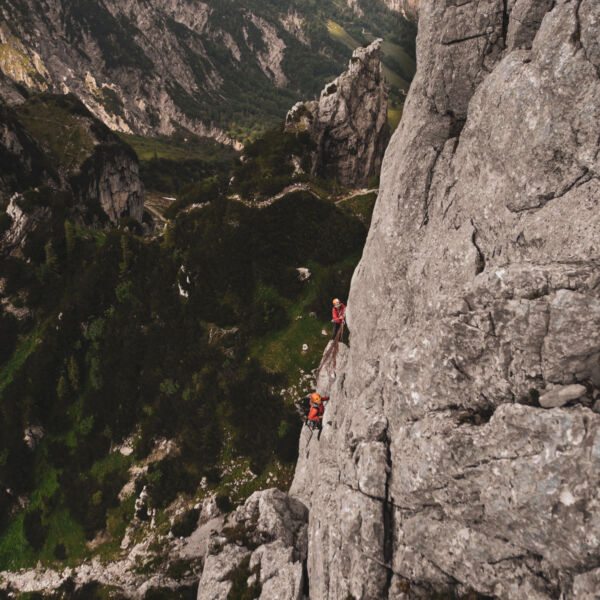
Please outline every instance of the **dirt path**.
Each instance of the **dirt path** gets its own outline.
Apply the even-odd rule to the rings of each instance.
[[[372,193],[376,193],[380,190],[377,188],[373,188],[369,189],[365,189],[355,190],[350,194],[343,197],[335,201],[335,205],[342,203],[355,197],[365,195]]]

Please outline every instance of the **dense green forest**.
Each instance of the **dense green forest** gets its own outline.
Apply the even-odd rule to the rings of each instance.
[[[102,550],[107,556],[118,550],[119,541],[133,516],[135,498],[146,485],[152,507],[161,511],[181,493],[195,494],[204,478],[211,489],[222,489],[222,462],[241,456],[257,478],[275,465],[294,464],[301,422],[292,401],[280,391],[295,384],[300,369],[313,369],[327,339],[322,337],[332,295],[345,296],[368,226],[354,212],[312,192],[297,190],[260,211],[227,196],[237,189],[250,198],[279,169],[288,178],[290,156],[311,150],[307,139],[275,130],[248,147],[245,162],[221,156],[210,160],[197,146],[197,171],[187,165],[190,175],[179,180],[179,201],[170,206],[165,233],[142,236],[140,224],[125,217],[118,228],[90,229],[80,223],[72,193],[43,187],[27,191],[18,204],[26,214],[45,206],[51,216],[32,231],[21,249],[0,260],[2,295],[15,307],[30,310],[25,319],[3,310],[0,330],[0,569],[33,565],[38,558],[48,563],[79,560],[91,552],[85,544],[104,529],[112,536]],[[151,463],[146,474],[136,482],[136,494],[122,501],[117,496],[129,477],[130,465],[143,463],[161,438],[176,440],[177,453]],[[148,183],[161,176],[159,153],[150,151]],[[221,493],[224,507],[242,499],[251,489]],[[115,450],[127,439],[133,439],[134,453],[127,457]],[[314,275],[307,281],[299,280],[297,267],[309,267]],[[5,230],[11,221],[1,206],[0,223]],[[307,355],[300,349],[306,341],[312,349]],[[228,188],[228,178],[234,174],[234,190]],[[173,140],[170,151],[176,153],[179,142]],[[164,140],[147,143],[170,145]]]

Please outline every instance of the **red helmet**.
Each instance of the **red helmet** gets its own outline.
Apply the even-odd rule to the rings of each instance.
[[[321,396],[317,393],[315,392],[310,395],[310,399],[313,403],[317,404],[321,403]]]

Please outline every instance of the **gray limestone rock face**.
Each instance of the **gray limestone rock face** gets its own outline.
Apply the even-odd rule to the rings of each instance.
[[[113,145],[106,147],[96,148],[93,155],[81,166],[81,170],[71,182],[77,198],[83,203],[98,202],[112,224],[117,224],[120,218],[128,216],[141,223],[143,214],[145,195],[144,187],[139,174],[139,163],[134,153],[124,146]]]
[[[320,72],[333,74],[341,70],[346,54],[335,41],[324,38],[321,29],[313,27],[313,6],[288,0],[275,3],[262,1],[225,3],[196,0],[84,0],[4,0],[0,5],[0,97],[10,103],[20,103],[27,94],[21,92],[24,87],[33,92],[75,93],[91,112],[113,130],[150,136],[175,134],[185,130],[199,136],[208,136],[242,150],[242,142],[230,136],[230,125],[246,102],[252,103],[264,124],[274,125],[281,116],[274,108],[260,107],[260,93],[254,96],[248,86],[249,80],[273,101],[285,101],[300,91],[312,93],[312,86],[296,63],[304,64],[306,52],[321,61]],[[333,6],[328,11],[335,20]],[[355,0],[357,14],[362,11]]]
[[[226,600],[233,585],[230,577],[234,570],[238,568],[242,563],[246,559],[250,556],[250,552],[246,549],[235,545],[227,545],[221,552],[207,556],[198,590],[197,600]]]
[[[3,234],[3,248],[12,249],[20,245],[37,224],[51,216],[50,207],[36,206],[34,199],[24,203],[22,196],[35,189],[44,187],[69,193],[73,196],[72,219],[88,226],[103,226],[108,222],[116,226],[122,217],[130,217],[142,223],[145,193],[139,172],[139,163],[134,151],[94,117],[80,102],[73,98],[48,95],[40,99],[34,98],[16,109],[0,104],[0,210],[4,206],[12,219],[11,228]],[[23,115],[24,110],[43,115],[46,110],[59,110],[64,122],[55,118],[52,122],[56,128],[51,135],[58,138],[71,150],[64,153],[57,149],[57,145],[49,142],[49,136],[39,132]],[[77,131],[78,138],[69,137],[72,129]],[[34,203],[25,211],[21,207]],[[21,206],[16,205],[21,197]]]
[[[24,211],[21,205],[24,201],[22,194],[15,194],[10,200],[6,209],[6,214],[11,218],[11,223],[9,227],[0,238],[0,248],[3,250],[17,248],[21,246],[29,233],[36,229],[37,226],[47,220],[51,214],[49,207],[36,207],[33,211],[29,212]]]
[[[291,493],[309,507],[307,572],[311,599],[421,598],[445,589],[509,600],[597,598],[600,553],[600,416],[583,404],[541,409],[535,399],[560,386],[583,386],[596,399],[600,385],[600,4],[594,0],[444,2],[421,0],[419,10],[418,71],[408,97],[402,122],[393,136],[383,162],[380,191],[363,257],[354,275],[347,310],[352,346],[340,352],[334,379],[323,369],[318,392],[330,394],[320,441],[303,431],[297,470]]]
[[[324,88],[318,101],[298,103],[289,111],[286,120],[286,131],[293,132],[308,131],[316,147],[312,163],[312,175],[334,179],[345,185],[364,186],[370,177],[379,173],[383,156],[389,137],[389,130],[387,122],[388,88],[382,73],[381,60],[381,40],[377,40],[365,48],[359,48],[354,51],[348,70]]]
[[[384,2],[389,9],[400,12],[407,20],[418,21],[419,5],[420,0],[384,0]]]
[[[224,528],[209,544],[209,554],[206,559],[198,591],[198,600],[227,600],[232,587],[233,574],[255,582],[260,591],[259,600],[298,600],[302,598],[305,584],[304,565],[307,554],[307,527],[308,511],[300,501],[276,489],[256,492],[228,518]]]

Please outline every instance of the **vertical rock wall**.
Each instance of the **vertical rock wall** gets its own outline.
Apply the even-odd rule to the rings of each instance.
[[[81,170],[71,181],[77,198],[82,205],[98,202],[102,210],[113,224],[118,224],[120,217],[131,217],[141,223],[143,215],[145,192],[139,173],[139,164],[134,152],[123,144],[99,145],[90,158],[81,165]]]
[[[337,378],[322,377],[319,391],[332,393],[320,442],[303,436],[292,493],[310,508],[307,569],[311,599],[419,598],[446,588],[506,599],[594,598],[600,584],[600,416],[592,410],[600,385],[600,4],[595,0],[483,0],[472,2],[422,0],[419,11],[418,72],[408,98],[402,123],[390,142],[383,164],[380,192],[363,258],[354,276],[348,310],[352,346],[338,360]],[[539,395],[573,382],[585,386],[585,395],[562,407],[544,409],[536,402]]]
[[[359,48],[354,51],[347,71],[325,86],[318,101],[296,104],[288,113],[286,120],[286,131],[309,131],[316,148],[313,155],[312,174],[319,177],[334,179],[345,185],[365,185],[370,177],[379,173],[383,156],[389,139],[389,131],[387,119],[388,95],[389,91],[382,74],[381,59],[382,40],[378,39],[365,48]]]
[[[418,20],[419,4],[419,0],[384,0],[384,2],[389,9],[399,12],[406,18],[410,20],[416,21]]]

